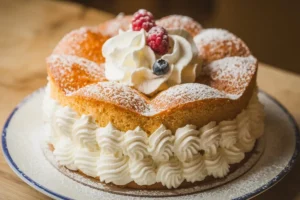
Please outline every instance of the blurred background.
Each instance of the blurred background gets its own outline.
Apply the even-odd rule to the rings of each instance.
[[[300,47],[300,0],[291,0],[287,1],[281,0],[0,0],[0,93],[4,95],[0,96],[0,126],[4,123],[12,109],[27,95],[39,88],[45,86],[47,76],[45,58],[50,55],[53,49],[61,38],[70,31],[82,26],[96,25],[109,19],[121,12],[132,14],[140,8],[148,9],[158,18],[172,14],[188,15],[200,22],[205,27],[217,27],[227,29],[242,38],[248,45],[253,53],[260,61],[268,64],[260,64],[258,76],[258,84],[261,89],[277,99],[292,113],[300,126],[300,111],[299,107],[300,93]],[[10,170],[0,152],[0,199],[22,199],[31,200],[47,198],[24,183]],[[260,200],[271,199],[295,199],[300,200],[300,178],[299,174],[300,168],[300,161],[294,170],[280,183],[267,192],[255,198]]]
[[[287,1],[281,0],[189,0],[132,0],[128,1],[124,0],[72,0],[72,2],[76,2],[89,7],[92,7],[115,14],[122,12],[126,14],[132,14],[140,8],[144,8],[150,11],[158,18],[172,14],[178,14],[187,15],[195,19],[205,27],[217,27],[227,29],[242,38],[248,45],[255,56],[261,61],[293,72],[300,73],[300,66],[299,62],[300,54],[300,1],[294,0]]]

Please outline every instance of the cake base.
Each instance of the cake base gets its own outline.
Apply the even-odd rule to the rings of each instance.
[[[137,185],[134,181],[124,186],[119,186],[110,183],[108,184],[100,182],[99,179],[87,176],[79,171],[74,171],[70,170],[63,166],[59,165],[55,158],[53,154],[53,146],[45,142],[42,146],[43,151],[46,158],[56,169],[66,176],[72,179],[77,182],[90,187],[96,189],[112,193],[126,195],[134,196],[153,197],[162,197],[184,195],[191,194],[199,192],[223,185],[228,182],[233,180],[244,174],[254,166],[259,159],[263,152],[265,144],[263,136],[262,138],[258,139],[252,151],[245,154],[245,158],[239,163],[230,165],[230,172],[223,178],[215,178],[211,176],[206,177],[203,181],[192,183],[184,181],[178,188],[174,189],[168,189],[160,183],[158,183],[148,186],[143,186]]]

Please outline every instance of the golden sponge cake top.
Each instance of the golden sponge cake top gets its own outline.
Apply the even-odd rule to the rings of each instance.
[[[123,18],[117,18],[95,27],[84,27],[73,31],[66,35],[58,44],[51,55],[47,58],[47,65],[48,75],[52,84],[56,87],[61,96],[83,100],[85,102],[91,101],[98,105],[103,103],[121,108],[123,111],[135,113],[138,116],[153,117],[168,113],[188,107],[193,108],[199,108],[200,104],[208,104],[216,109],[228,103],[233,104],[234,102],[238,105],[233,115],[241,111],[246,105],[249,100],[255,85],[257,66],[257,60],[251,54],[248,48],[242,40],[227,31],[219,29],[202,29],[201,25],[193,24],[178,24],[194,35],[194,39],[204,63],[201,75],[197,77],[195,83],[190,83],[180,84],[169,88],[151,97],[146,96],[135,89],[129,86],[114,82],[107,81],[104,74],[104,66],[105,60],[102,54],[102,46],[107,39],[117,33],[116,31],[120,28],[129,27],[131,16],[126,16]],[[159,23],[163,25],[169,23],[169,21],[176,20],[180,23],[198,23],[192,20],[178,20],[178,16],[170,16],[160,19]],[[81,108],[77,108],[77,112],[91,112]],[[64,100],[57,98],[63,104],[68,104]],[[164,116],[164,120],[158,119],[155,121],[164,121],[168,119]],[[178,125],[183,123],[179,123],[171,127],[172,130]],[[246,91],[249,93],[246,99],[245,95]],[[190,123],[194,120],[188,120]],[[242,104],[240,99],[243,99]],[[104,122],[98,124],[104,124]]]

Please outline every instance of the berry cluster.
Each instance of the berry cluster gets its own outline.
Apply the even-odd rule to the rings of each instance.
[[[155,21],[153,16],[150,12],[143,9],[138,10],[133,16],[132,23],[132,28],[134,31],[138,31],[142,29],[143,29],[147,32],[147,37],[146,42],[147,40],[147,45],[156,53],[160,55],[166,54],[168,52],[169,46],[169,39],[167,31],[162,27],[155,24]]]

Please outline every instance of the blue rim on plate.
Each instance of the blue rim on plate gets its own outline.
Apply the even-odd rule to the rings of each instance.
[[[21,171],[15,163],[10,154],[7,147],[6,134],[7,136],[7,129],[9,125],[11,120],[20,107],[21,107],[29,100],[35,95],[39,93],[45,89],[44,87],[37,90],[26,97],[15,107],[7,119],[4,125],[2,132],[2,151],[6,160],[8,164],[11,168],[17,175],[19,177],[26,183],[35,189],[48,196],[55,198],[59,198],[65,200],[71,200],[71,198],[66,197],[50,190],[44,187],[30,178],[25,173]]]
[[[50,190],[44,187],[30,178],[25,173],[21,171],[15,163],[10,154],[7,147],[7,143],[6,139],[7,133],[7,129],[9,125],[11,120],[20,107],[22,106],[35,95],[40,92],[44,90],[44,87],[37,90],[23,99],[13,110],[7,119],[4,125],[2,132],[2,151],[6,160],[8,164],[12,169],[22,180],[35,189],[36,189],[42,193],[51,197],[66,200],[71,200],[71,198],[66,197]],[[299,129],[295,120],[291,114],[287,110],[287,109],[274,98],[265,92],[260,90],[260,92],[264,94],[283,110],[283,111],[287,116],[292,124],[294,130],[296,141],[295,149],[292,157],[289,161],[286,167],[275,177],[267,183],[259,188],[251,192],[234,199],[236,200],[242,200],[251,198],[260,194],[273,186],[286,176],[288,172],[292,169],[295,163],[299,153],[300,147],[300,134]]]

